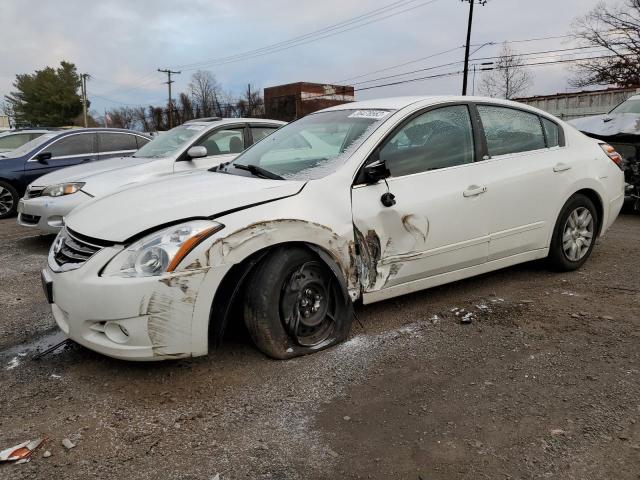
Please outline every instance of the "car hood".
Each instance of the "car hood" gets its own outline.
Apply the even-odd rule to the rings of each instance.
[[[601,115],[576,119],[569,122],[572,126],[585,133],[598,137],[611,137],[619,135],[640,135],[640,114],[628,113],[621,114]]]
[[[128,187],[93,200],[73,210],[71,214],[65,218],[65,224],[72,230],[84,235],[98,239],[116,242],[122,242],[142,232],[186,219],[210,217],[220,213],[297,194],[301,190],[306,182],[272,180],[203,171],[176,174],[159,179]]]
[[[125,176],[130,175],[137,171],[147,171],[152,170],[149,164],[156,162],[160,162],[167,159],[148,158],[118,157],[109,159],[86,163],[60,169],[38,178],[33,184],[39,186],[47,186],[69,182],[89,182],[100,177],[106,173],[121,172]],[[103,177],[105,182],[109,181],[107,177]],[[102,178],[97,183],[102,183]]]

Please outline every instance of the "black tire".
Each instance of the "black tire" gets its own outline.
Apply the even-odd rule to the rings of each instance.
[[[19,195],[16,189],[10,184],[0,180],[0,220],[14,216],[16,213],[19,200]]]
[[[341,342],[348,336],[353,317],[352,303],[331,270],[317,255],[304,247],[278,247],[257,266],[249,279],[245,290],[244,315],[246,326],[257,348],[270,357],[277,359],[285,359],[313,353]]]
[[[576,194],[566,202],[561,211],[555,225],[548,258],[549,265],[556,271],[572,271],[581,267],[589,257],[595,245],[600,223],[597,211],[591,199],[582,194]],[[570,217],[586,210],[591,216],[591,227],[582,229],[579,224],[573,229],[571,222],[575,221],[575,217]],[[583,232],[591,233],[590,243],[586,249],[584,242],[587,234]],[[571,249],[575,242],[576,254],[572,256]],[[573,230],[573,234],[568,233],[567,229]],[[568,253],[565,248],[565,240],[567,245]],[[577,238],[570,236],[577,234]]]

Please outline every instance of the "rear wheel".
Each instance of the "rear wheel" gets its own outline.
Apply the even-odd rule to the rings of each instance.
[[[570,198],[563,208],[558,218],[554,231],[548,258],[552,267],[561,271],[571,271],[579,268],[586,262],[594,247],[598,229],[598,220],[597,211],[592,201],[584,195],[578,194]]]
[[[0,219],[8,218],[16,214],[17,207],[19,198],[19,194],[13,186],[6,182],[0,180]]]
[[[331,270],[313,253],[302,247],[283,247],[275,250],[256,268],[248,282],[245,298],[245,323],[254,342],[259,349],[268,356],[279,359],[284,359],[307,354],[326,348],[344,340],[349,332],[353,315],[350,299],[346,298],[338,281]]]

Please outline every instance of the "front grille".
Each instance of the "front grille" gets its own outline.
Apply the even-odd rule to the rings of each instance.
[[[32,225],[36,225],[40,222],[41,216],[38,216],[26,214],[22,213],[21,215],[20,213],[20,218],[23,223]]]
[[[28,188],[26,193],[25,196],[26,199],[32,198],[36,198],[41,196],[45,188],[46,187],[32,187]]]
[[[78,268],[96,253],[104,247],[89,242],[80,235],[72,233],[67,229],[62,233],[60,238],[55,241],[53,248],[53,257],[57,265],[61,267],[65,266],[68,269]]]

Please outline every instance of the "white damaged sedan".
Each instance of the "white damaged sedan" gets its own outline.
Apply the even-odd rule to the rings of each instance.
[[[187,173],[134,186],[91,201],[73,211],[52,246],[41,278],[57,324],[73,341],[112,357],[134,360],[155,360],[205,355],[211,343],[219,342],[230,322],[244,322],[256,346],[267,355],[281,359],[314,352],[345,340],[350,330],[354,301],[374,302],[544,257],[555,270],[577,270],[591,254],[596,240],[615,220],[623,203],[624,181],[616,152],[544,112],[517,103],[470,97],[411,97],[351,103],[314,113],[281,129],[215,171]]]

